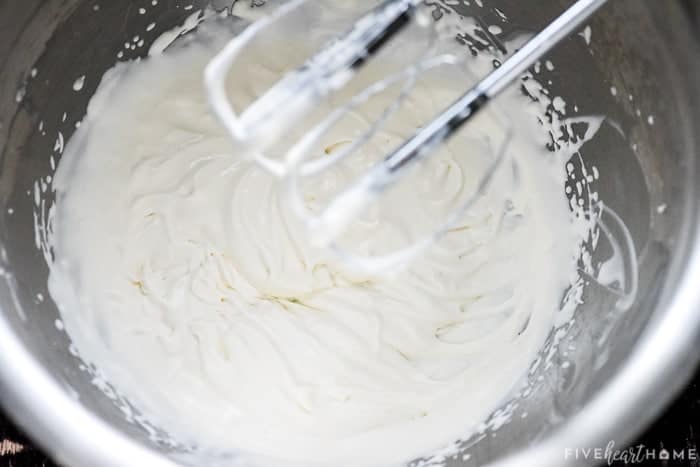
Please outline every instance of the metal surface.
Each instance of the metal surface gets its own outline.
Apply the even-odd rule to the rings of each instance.
[[[591,22],[593,36],[590,51],[580,36],[571,38],[552,54],[556,69],[543,78],[552,80],[552,92],[563,96],[583,114],[605,114],[608,118],[597,137],[583,148],[582,157],[601,171],[596,187],[601,197],[626,220],[637,246],[640,265],[640,296],[630,312],[613,313],[609,296],[590,286],[560,351],[555,349],[555,361],[564,350],[571,366],[535,366],[528,376],[534,391],[518,398],[512,422],[465,443],[468,460],[448,460],[450,466],[474,466],[496,462],[505,465],[563,466],[574,461],[565,457],[565,448],[604,447],[612,439],[620,445],[635,436],[685,382],[698,357],[696,345],[700,336],[700,290],[695,283],[700,274],[699,208],[697,146],[700,129],[700,53],[687,11],[676,1],[617,0]],[[68,339],[54,324],[58,314],[46,290],[47,267],[34,242],[33,195],[35,179],[50,172],[50,160],[60,130],[64,139],[69,138],[102,74],[115,63],[121,50],[124,60],[146,54],[149,42],[193,13],[175,0],[115,2],[96,3],[84,1],[0,0],[0,257],[3,279],[0,283],[0,388],[3,403],[21,425],[59,462],[71,466],[171,466],[184,457],[172,447],[152,442],[143,429],[125,420],[124,415],[92,382],[68,348]],[[536,31],[571,2],[548,0],[533,10],[530,2],[495,0],[486,7],[463,7],[463,14],[479,15],[486,24],[499,21],[495,6],[513,20],[502,25],[507,32]],[[124,49],[124,43],[138,35],[147,42],[145,47]],[[74,81],[85,74],[87,80],[81,93],[73,90]],[[157,22],[156,29],[146,31],[151,22]]]

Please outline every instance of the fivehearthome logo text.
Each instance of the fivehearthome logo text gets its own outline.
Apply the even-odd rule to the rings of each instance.
[[[605,448],[565,448],[564,453],[565,460],[606,462],[610,466],[616,463],[631,464],[641,464],[645,462],[658,460],[663,461],[696,461],[700,460],[700,456],[696,448],[675,449],[655,448],[649,447],[642,444],[629,447],[625,449],[617,449],[614,441],[610,441]]]

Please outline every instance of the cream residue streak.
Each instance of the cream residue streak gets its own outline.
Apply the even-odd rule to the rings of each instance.
[[[312,247],[303,225],[289,209],[278,180],[235,154],[231,142],[210,113],[202,86],[202,70],[227,38],[214,36],[175,48],[136,63],[120,64],[105,75],[81,126],[68,143],[52,184],[58,195],[53,218],[50,293],[59,306],[66,329],[83,359],[93,364],[152,421],[183,441],[204,449],[243,452],[250,463],[272,459],[337,465],[390,464],[406,462],[466,435],[506,398],[527,370],[552,327],[566,288],[577,280],[576,259],[586,226],[574,225],[564,191],[566,155],[548,153],[541,148],[549,133],[538,124],[528,100],[515,90],[502,98],[518,125],[511,149],[519,170],[502,170],[488,194],[466,215],[463,228],[455,229],[402,272],[389,276],[352,272],[330,252]],[[458,135],[430,170],[422,173],[420,187],[408,183],[397,188],[391,210],[415,215],[415,222],[431,222],[431,214],[448,210],[454,193],[476,186],[488,160]],[[410,132],[418,118],[433,115],[431,86],[421,86],[396,125]],[[364,222],[357,237],[390,239],[402,232]],[[338,180],[338,168],[305,189],[319,198]],[[384,154],[386,147],[369,148],[346,168],[351,171]],[[349,123],[333,130],[337,141],[351,139],[356,130]],[[265,77],[268,70],[251,64],[250,72]],[[387,140],[394,145],[396,135],[387,131]]]

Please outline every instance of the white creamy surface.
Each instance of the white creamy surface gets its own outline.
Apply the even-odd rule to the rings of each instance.
[[[502,402],[521,379],[551,329],[566,289],[576,278],[576,254],[582,234],[574,226],[564,192],[564,158],[541,149],[548,132],[537,124],[526,99],[515,91],[504,97],[502,106],[513,111],[518,131],[510,149],[518,161],[518,184],[512,170],[502,170],[488,194],[468,214],[462,225],[403,271],[389,276],[353,273],[331,253],[311,247],[306,230],[287,205],[279,181],[239,156],[209,111],[202,85],[202,70],[225,41],[227,35],[214,34],[136,63],[122,64],[106,74],[82,124],[68,144],[53,181],[57,196],[51,241],[55,259],[51,267],[50,290],[81,357],[93,364],[152,421],[183,441],[203,448],[246,452],[251,463],[263,457],[338,466],[404,463],[466,435]],[[416,224],[435,222],[461,194],[476,186],[488,160],[466,137],[458,136],[414,182],[399,186],[373,220],[384,219],[382,212],[408,214]],[[374,147],[305,188],[308,199],[321,199],[342,179],[365,167],[436,111],[434,96],[447,80],[419,87],[405,112],[382,135],[387,146]],[[390,224],[358,221],[354,238],[400,243],[401,231]],[[352,138],[357,131],[349,121],[328,136],[339,141]],[[249,72],[264,78],[269,70],[251,65]],[[464,90],[457,80],[454,91]]]

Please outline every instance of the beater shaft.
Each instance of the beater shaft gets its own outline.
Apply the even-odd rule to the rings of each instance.
[[[321,99],[330,93],[343,87],[351,80],[357,70],[382,48],[393,37],[407,26],[422,0],[386,0],[355,22],[351,29],[323,48],[300,67],[288,73],[239,115],[235,113],[228,102],[224,85],[227,72],[238,53],[257,33],[284,15],[303,4],[305,0],[296,0],[283,7],[272,17],[264,18],[250,26],[240,37],[232,41],[208,66],[205,73],[206,86],[214,112],[227,129],[233,138],[240,142],[254,142],[258,150],[264,149],[267,143],[274,142],[274,135],[282,133],[297,121],[298,117],[309,111]]]
[[[465,94],[373,168],[357,182],[336,197],[325,210],[314,227],[314,239],[321,244],[329,244],[345,227],[371,200],[396,182],[407,168],[425,157],[473,117],[490,101],[516,80],[556,45],[570,34],[604,5],[608,0],[579,0],[552,22]]]

